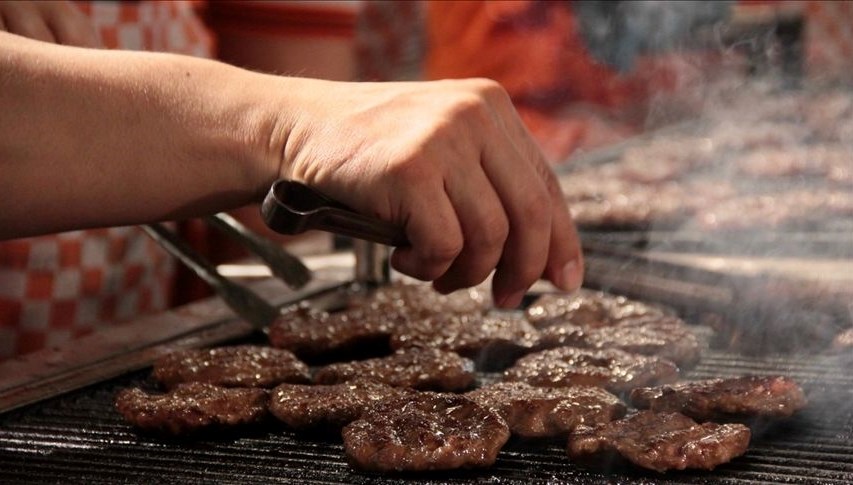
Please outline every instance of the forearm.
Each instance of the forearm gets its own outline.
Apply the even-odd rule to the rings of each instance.
[[[271,124],[286,117],[271,117],[263,89],[270,84],[263,76],[211,61],[161,54],[118,52],[60,47],[0,33],[0,192],[0,239],[76,228],[128,224],[192,216],[237,206],[257,199],[278,172],[279,156],[270,152],[278,143],[269,138],[288,132]]]
[[[137,223],[209,213],[259,199],[274,179],[281,176],[301,180],[365,214],[376,216],[404,228],[411,246],[397,249],[391,262],[398,270],[420,279],[434,280],[436,288],[445,292],[482,282],[492,271],[495,302],[509,308],[517,305],[532,282],[544,275],[562,289],[571,290],[580,285],[583,267],[577,235],[555,176],[516,113],[506,92],[495,82],[481,79],[412,83],[345,83],[260,75],[214,62],[167,55],[85,50],[36,43],[0,33],[0,239],[73,228]]]

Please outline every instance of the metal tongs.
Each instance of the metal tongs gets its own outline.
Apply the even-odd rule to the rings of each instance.
[[[292,235],[299,234],[307,230],[319,230],[391,246],[407,246],[408,241],[403,230],[394,224],[361,214],[348,207],[301,183],[289,180],[279,180],[273,184],[261,207],[262,216],[267,225],[276,232]]]
[[[244,246],[252,253],[264,261],[274,275],[293,289],[303,288],[311,279],[311,272],[299,258],[286,251],[282,246],[254,233],[233,217],[225,213],[219,213],[214,215],[205,217],[205,221],[211,226],[226,234]]]
[[[228,306],[238,315],[255,327],[262,330],[276,319],[279,313],[277,309],[251,290],[224,277],[218,272],[214,265],[196,251],[187,243],[163,225],[158,223],[142,225],[142,229],[172,255],[182,262],[212,287]]]

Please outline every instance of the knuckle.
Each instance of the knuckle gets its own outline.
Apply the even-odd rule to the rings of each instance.
[[[475,90],[486,95],[506,94],[506,91],[500,83],[492,79],[486,78],[473,78],[469,80]]]
[[[410,256],[402,257],[395,253],[391,260],[391,264],[393,268],[401,273],[422,281],[430,281],[436,278],[434,274],[436,271],[429,267],[423,264],[417,259]]]
[[[422,267],[415,267],[401,266],[397,264],[392,264],[395,270],[396,270],[403,274],[421,281],[430,281],[434,279],[431,275],[425,272]]]
[[[527,227],[540,228],[551,226],[551,216],[552,200],[549,194],[543,191],[530,192],[521,206],[521,215],[522,220]]]
[[[482,80],[476,79],[468,79],[459,81],[452,93],[443,98],[443,107],[446,112],[446,116],[449,121],[471,117],[479,118],[488,114],[490,102],[488,93],[489,89],[483,87]]]
[[[451,118],[456,119],[472,120],[476,122],[480,122],[488,118],[488,110],[486,100],[480,95],[473,93],[467,93],[458,95],[454,100],[450,109],[451,113]]]
[[[457,278],[458,285],[460,288],[465,287],[469,287],[477,285],[483,282],[491,272],[492,267],[487,269],[471,270],[460,272]]]
[[[542,162],[536,164],[536,169],[538,174],[543,181],[550,196],[554,198],[562,201],[563,197],[563,192],[561,187],[557,178],[548,165]]]
[[[443,270],[440,266],[420,265],[414,272],[411,276],[423,281],[432,281],[438,278],[443,274]]]
[[[446,267],[447,264],[455,260],[462,251],[463,247],[461,238],[448,237],[439,239],[428,247],[423,250],[421,254],[421,258],[426,265],[438,267]]]
[[[429,163],[424,163],[425,158],[422,147],[415,147],[412,152],[400,158],[395,162],[389,165],[389,172],[395,180],[399,181],[403,186],[410,190],[417,190],[427,184],[431,177],[433,172],[432,168]]]
[[[433,281],[439,278],[446,272],[442,265],[437,265],[425,263],[422,261],[408,271],[409,276],[411,276],[422,281]]]
[[[513,274],[513,278],[516,284],[520,288],[527,288],[539,279],[542,273],[542,268],[533,264],[520,264],[510,272]]]
[[[502,103],[507,106],[511,106],[512,104],[509,94],[501,84],[491,79],[483,78],[473,79],[475,88],[484,98],[492,102]]]
[[[510,228],[507,218],[502,213],[494,216],[483,225],[482,229],[476,232],[469,242],[473,249],[479,252],[486,251],[494,251],[502,249],[509,234]]]

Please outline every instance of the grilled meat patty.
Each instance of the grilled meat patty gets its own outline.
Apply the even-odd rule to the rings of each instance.
[[[499,413],[505,420],[514,434],[524,437],[547,437],[565,434],[582,424],[591,425],[605,423],[623,416],[626,411],[625,405],[615,396],[599,387],[579,386],[556,388],[535,387],[522,382],[500,382],[468,392],[465,396],[478,403]]]
[[[408,387],[421,390],[452,391],[459,391],[467,389],[474,383],[473,362],[454,353],[435,349],[410,348],[400,350],[389,356],[352,362],[331,364],[319,369],[315,375],[315,382],[319,384],[334,384],[349,381],[359,377],[385,383],[397,387]]]
[[[355,300],[352,306],[366,313],[388,313],[401,314],[414,318],[441,313],[446,314],[461,314],[484,313],[492,306],[491,298],[488,292],[478,288],[464,289],[445,295],[436,292],[430,285],[396,282],[379,288],[369,295],[363,298]]]
[[[569,323],[556,324],[540,330],[539,348],[544,349],[568,346],[598,349],[613,348],[644,355],[658,356],[674,362],[685,369],[697,364],[701,356],[701,347],[698,340],[683,321],[676,317],[654,315],[648,316],[626,318],[611,326],[585,329],[579,326]]]
[[[622,319],[617,325],[596,329],[587,334],[586,345],[592,348],[615,348],[644,355],[654,355],[674,362],[684,368],[694,367],[701,359],[701,347],[699,341],[683,320],[673,316],[643,316]]]
[[[368,409],[361,418],[347,425],[342,432],[346,454],[351,464],[359,469],[379,471],[410,471],[447,470],[461,468],[487,467],[493,464],[498,453],[510,436],[509,428],[503,419],[496,413],[460,395],[422,392],[410,396],[382,401]]]
[[[834,351],[841,351],[853,349],[853,328],[850,328],[837,334],[834,338],[831,345],[831,349]]]
[[[302,383],[310,382],[309,368],[289,351],[267,347],[245,345],[209,349],[176,351],[161,358],[154,364],[153,377],[169,389],[182,382],[203,382],[228,387],[272,387],[283,382]]]
[[[398,349],[410,347],[435,348],[451,351],[472,359],[482,368],[494,369],[504,367],[512,362],[515,358],[528,352],[538,344],[539,334],[523,316],[508,314],[484,316],[480,314],[443,314],[412,321],[397,327],[391,337],[391,348]]]
[[[682,470],[688,468],[711,469],[745,453],[751,436],[749,428],[740,424],[697,423],[688,417],[678,413],[656,413],[649,411],[641,411],[631,416],[594,427],[581,426],[570,435],[567,450],[570,457],[580,461],[603,464],[609,456],[617,454],[638,466],[662,472],[672,469]]]
[[[602,191],[593,199],[570,202],[570,212],[577,225],[581,227],[612,228],[647,228],[653,224],[657,227],[675,227],[683,222],[691,213],[691,207],[684,202],[688,197],[688,190],[675,182],[664,182],[656,184],[629,184],[625,190],[615,193]]]
[[[740,172],[750,176],[767,177],[787,177],[820,176],[829,177],[834,173],[850,172],[849,147],[842,144],[820,144],[816,145],[788,146],[775,148],[767,148],[742,155],[734,160],[734,164]]]
[[[638,388],[633,390],[630,395],[631,403],[638,408],[661,412],[679,412],[701,421],[712,420],[728,416],[751,416],[788,417],[806,406],[807,401],[803,391],[797,383],[787,377],[777,376],[746,376],[737,378],[704,380],[654,387]]]
[[[270,343],[276,347],[290,350],[302,358],[316,360],[368,354],[380,354],[388,351],[388,340],[395,328],[403,324],[437,314],[481,314],[490,306],[491,300],[484,291],[476,289],[463,290],[447,295],[440,295],[428,285],[397,283],[376,290],[372,294],[354,299],[346,309],[336,312],[315,311],[304,304],[289,306],[269,328]]]
[[[587,329],[614,325],[621,320],[633,317],[669,314],[662,308],[619,296],[585,290],[580,290],[570,294],[546,294],[541,296],[527,308],[526,315],[529,321],[539,330],[555,324],[570,323]]]
[[[228,427],[258,421],[267,414],[267,390],[253,388],[227,388],[205,383],[193,382],[180,384],[168,393],[155,395],[149,394],[138,388],[131,388],[120,391],[116,398],[116,408],[128,422],[142,429],[180,435],[186,434],[210,427]]]
[[[314,310],[304,305],[294,305],[284,310],[279,318],[269,326],[269,341],[275,347],[289,350],[303,359],[316,360],[367,350],[377,347],[386,351],[388,340],[392,330],[403,318],[400,314],[375,312],[367,313],[358,308],[332,313]]]
[[[753,194],[734,197],[709,206],[698,212],[696,222],[701,229],[710,230],[744,230],[784,228],[807,228],[832,218],[844,219],[853,216],[853,193],[843,190],[790,189],[785,192]]]
[[[503,377],[503,381],[523,381],[535,386],[550,387],[562,387],[578,385],[589,385],[603,387],[615,393],[626,392],[639,386],[673,382],[678,378],[678,367],[670,361],[657,357],[634,354],[615,349],[592,350],[569,347],[561,347],[528,355],[518,360],[515,365],[505,371]]]
[[[358,418],[368,406],[382,400],[404,396],[416,392],[405,388],[393,387],[382,383],[361,379],[357,379],[340,384],[322,385],[282,384],[272,391],[268,408],[272,414],[293,429],[321,428],[339,428]]]

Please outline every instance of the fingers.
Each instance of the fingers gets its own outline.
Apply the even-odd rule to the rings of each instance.
[[[496,266],[500,260],[509,231],[509,221],[506,216],[501,202],[491,183],[480,168],[476,167],[447,182],[447,190],[459,220],[464,240],[463,249],[446,272],[434,282],[435,289],[443,293],[449,293],[458,289],[476,285],[484,281]]]
[[[487,88],[486,93],[497,114],[496,121],[504,135],[489,139],[484,149],[484,169],[499,193],[510,222],[510,230],[501,260],[496,269],[493,284],[495,302],[504,307],[514,307],[518,305],[527,289],[540,277],[545,276],[558,287],[567,291],[575,290],[582,283],[583,265],[579,239],[557,180],[538,146],[526,129],[514,109],[505,91],[500,88]]]
[[[32,2],[28,1],[0,1],[0,29],[15,34],[42,41],[82,47],[98,47],[100,44],[93,26],[89,19],[69,1],[55,1]]]
[[[505,91],[494,80],[441,80],[428,83],[363,84],[356,87],[346,86],[343,97],[329,110],[306,110],[306,126],[332,126],[333,139],[323,140],[324,130],[296,130],[290,134],[288,146],[297,147],[287,158],[288,175],[325,188],[329,194],[360,211],[403,225],[412,247],[395,249],[391,262],[398,271],[422,280],[432,280],[437,291],[446,292],[480,283],[494,270],[493,290],[496,304],[505,307],[517,306],[526,290],[543,275],[563,289],[572,290],[580,284],[583,267],[577,234],[555,178],[539,148],[521,122]],[[326,160],[323,170],[318,170],[315,160]],[[329,95],[319,96],[321,107]],[[338,149],[329,152],[329,140]],[[349,138],[338,135],[345,132],[355,134]],[[362,191],[350,190],[355,186],[364,187]],[[347,94],[356,89],[358,96]]]
[[[548,252],[548,261],[543,275],[556,286],[565,291],[573,291],[579,288],[583,283],[584,266],[580,239],[558,182],[548,167],[543,165],[539,173],[541,174],[543,170],[547,172],[543,177],[551,199],[553,208],[552,217],[551,236]]]
[[[520,155],[512,144],[508,141],[485,148],[484,167],[503,204],[510,228],[492,283],[495,303],[504,308],[511,308],[518,305],[527,289],[542,276],[548,259],[548,250],[551,237],[551,203],[544,185],[528,163]]]
[[[573,291],[582,285],[584,267],[580,240],[559,183],[542,152],[507,99],[507,103],[498,103],[499,109],[503,109],[501,118],[506,124],[506,129],[513,134],[512,139],[520,141],[522,150],[543,182],[551,200],[552,222],[547,264],[543,275],[556,286],[565,291]]]
[[[65,1],[44,3],[54,3],[54,8],[47,9],[44,13],[45,21],[59,44],[93,48],[102,46],[92,23],[82,12],[69,2]]]
[[[462,250],[463,246],[463,238],[462,231],[453,206],[440,183],[414,183],[402,189],[409,194],[410,216],[404,224],[407,237],[411,243],[411,247],[397,248],[392,255],[391,263],[394,268],[402,273],[424,281],[435,280],[445,274]]]
[[[410,177],[406,187],[409,194],[434,194],[417,202],[419,208],[405,211],[410,215],[406,231],[413,248],[397,250],[391,260],[396,269],[421,279],[434,280],[435,289],[445,293],[481,283],[494,268],[493,290],[495,303],[502,307],[516,307],[532,283],[544,276],[560,288],[569,291],[581,286],[583,265],[578,237],[558,183],[539,148],[519,119],[505,91],[493,81],[473,80],[468,84],[479,97],[462,102],[454,113],[453,131],[460,136],[443,140],[444,149],[438,153],[424,152],[423,174]],[[442,187],[417,185],[423,175],[441,172]]]
[[[4,2],[2,6],[2,14],[5,30],[11,33],[34,39],[54,43],[55,39],[51,31],[48,27],[44,19],[37,3],[31,2]]]

